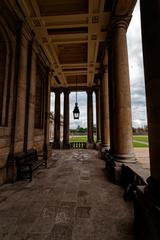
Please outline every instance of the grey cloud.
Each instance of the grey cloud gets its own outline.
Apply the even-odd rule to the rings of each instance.
[[[87,127],[87,96],[86,92],[78,92],[77,94],[78,104],[80,112],[80,116],[79,120],[74,120],[73,117],[73,111],[75,103],[76,96],[74,91],[70,95],[70,128],[76,128],[79,124],[82,127]],[[94,124],[96,120],[95,111],[95,94],[93,94],[93,109],[94,109],[93,114]]]
[[[131,91],[132,113],[132,125],[138,127],[144,125],[147,123],[146,114],[146,107],[145,92],[144,77],[143,62],[142,45],[141,36],[140,15],[139,2],[137,2],[137,4],[133,14],[133,17],[131,21],[130,25],[128,29],[127,36],[128,47],[129,65],[130,75]]]
[[[131,90],[132,112],[132,120],[133,126],[138,126],[138,127],[146,124],[147,120],[146,119],[146,113],[145,94],[144,79],[143,60],[142,51],[141,36],[141,32],[139,10],[139,4],[137,4],[127,33],[128,51],[129,60],[130,80]],[[79,125],[85,127],[87,126],[87,96],[85,92],[78,92],[78,102],[80,110],[80,118],[79,120],[75,120],[74,121],[72,112],[74,107],[75,101],[75,92],[70,93],[70,126],[71,128],[75,128]],[[94,123],[96,118],[95,115],[95,95],[93,99],[94,107]],[[63,110],[63,97],[62,99],[61,108],[61,113]],[[54,105],[54,98],[52,101],[52,105]]]

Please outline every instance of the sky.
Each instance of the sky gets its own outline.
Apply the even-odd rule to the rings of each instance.
[[[129,62],[130,83],[131,93],[132,119],[132,127],[142,127],[147,124],[146,115],[145,93],[144,80],[143,60],[142,53],[141,32],[140,19],[140,15],[139,2],[138,0],[136,6],[134,10],[132,19],[128,28],[127,35],[128,52]],[[80,111],[80,116],[79,120],[73,120],[73,111],[75,103],[76,93],[71,91],[70,96],[70,129],[77,128],[78,124],[82,127],[87,127],[87,94],[84,92],[78,92],[78,103]],[[93,117],[94,125],[96,122],[96,112],[95,94],[93,94]],[[51,97],[51,111],[54,111],[54,93]],[[63,116],[63,100],[64,96],[61,93],[61,113]]]
[[[140,14],[139,1],[137,1],[137,3],[133,13],[133,16],[128,29],[127,34],[128,53],[129,59],[129,67],[130,79],[131,93],[132,115],[132,125],[135,127],[141,127],[147,124],[146,115],[146,106],[145,93],[144,78],[143,61],[142,50],[141,31],[140,18]]]

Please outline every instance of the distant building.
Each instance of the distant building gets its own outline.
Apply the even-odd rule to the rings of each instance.
[[[54,124],[55,116],[54,112],[50,112],[50,114],[49,119],[50,117],[49,126],[49,141],[52,142],[54,141]],[[63,120],[63,116],[61,113],[60,118],[60,139],[62,142],[63,138],[63,126],[64,124]]]

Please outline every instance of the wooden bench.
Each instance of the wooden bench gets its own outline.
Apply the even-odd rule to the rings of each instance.
[[[32,149],[28,151],[28,152],[16,154],[15,156],[17,168],[17,180],[24,179],[30,179],[28,180],[32,181],[32,172],[39,167],[43,165],[44,165],[46,169],[47,165],[47,154],[38,155],[37,150],[33,149]]]

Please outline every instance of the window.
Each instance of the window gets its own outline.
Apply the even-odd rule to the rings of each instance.
[[[39,58],[37,60],[37,67],[36,84],[36,90],[35,107],[35,128],[42,129],[44,128],[44,116],[45,108],[44,110],[45,102],[45,90],[46,86],[45,84],[47,77],[47,72],[45,68],[42,64]]]
[[[8,77],[9,71],[8,72],[9,64],[9,49],[6,41],[6,37],[4,33],[3,34],[0,27],[0,126],[7,126],[8,118],[8,113],[9,95],[9,91],[8,87],[9,87],[8,81]]]

